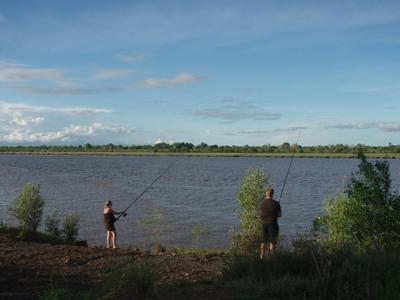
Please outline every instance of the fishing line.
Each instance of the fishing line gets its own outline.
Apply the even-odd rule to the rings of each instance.
[[[279,198],[278,202],[281,202],[281,199],[286,185],[290,170],[293,160],[295,156],[295,152],[293,152],[293,156],[292,154],[290,161],[286,174],[282,188]],[[301,135],[301,132],[299,132],[296,142],[296,144],[297,146]]]
[[[122,211],[115,221],[119,221],[117,220],[122,216],[126,217],[126,211],[138,200],[157,182],[172,166],[176,163],[179,157],[167,166],[167,168],[162,171],[146,188],[142,191],[142,193],[137,196],[126,209]]]

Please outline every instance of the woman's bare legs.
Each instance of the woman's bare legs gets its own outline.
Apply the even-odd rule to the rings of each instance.
[[[111,231],[107,231],[107,248],[111,248],[111,239],[112,233]]]
[[[117,248],[117,235],[116,231],[107,231],[107,248]]]
[[[114,250],[116,247],[117,249],[117,233],[116,231],[112,231],[111,233],[112,237],[112,242]]]

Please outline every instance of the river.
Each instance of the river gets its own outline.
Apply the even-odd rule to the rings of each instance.
[[[189,247],[194,246],[214,248],[225,248],[229,246],[231,232],[238,229],[239,221],[237,215],[237,196],[242,178],[250,168],[262,168],[268,175],[268,181],[275,189],[278,197],[291,158],[233,157],[208,157],[132,156],[68,156],[24,155],[0,155],[0,221],[16,226],[16,220],[8,214],[8,207],[22,190],[25,183],[29,182],[41,185],[41,190],[46,202],[44,217],[58,209],[61,216],[72,213],[79,213],[81,218],[80,223],[79,237],[94,245],[104,245],[104,232],[102,216],[102,209],[106,199],[113,201],[115,210],[122,210],[154,180],[173,160],[178,159],[168,171],[147,193],[130,208],[127,217],[121,219],[116,225],[121,245],[136,245],[140,247],[147,247],[156,240],[169,247]],[[357,168],[358,161],[353,159],[295,158],[282,199],[283,216],[280,220],[281,235],[289,237],[307,229],[322,211],[327,197],[334,195],[345,186],[349,177]],[[400,160],[389,160],[393,179],[393,186],[398,190],[400,186]]]

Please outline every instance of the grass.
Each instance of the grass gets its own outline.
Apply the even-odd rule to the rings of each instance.
[[[275,157],[282,158],[286,157],[311,158],[357,158],[357,153],[225,153],[211,152],[207,153],[187,152],[189,153],[181,152],[131,152],[117,151],[113,152],[103,151],[86,151],[78,152],[70,151],[72,152],[39,151],[30,152],[22,151],[16,151],[12,152],[0,152],[0,155],[60,155],[105,156],[184,156],[189,157],[193,156],[198,157]],[[400,153],[366,153],[367,158],[380,158],[395,159],[400,158]]]
[[[44,292],[39,299],[42,300],[84,300],[107,299],[152,299],[155,294],[155,289],[156,273],[154,272],[155,266],[147,261],[139,263],[133,260],[132,260],[123,268],[116,269],[108,274],[106,282],[101,286],[85,291],[81,289],[70,287],[52,287]]]
[[[235,281],[239,285],[252,284],[255,290],[254,297],[278,299],[398,299],[400,292],[400,286],[397,284],[400,278],[400,271],[398,267],[400,260],[397,252],[390,252],[368,251],[364,253],[355,253],[345,249],[332,252],[318,246],[314,246],[302,251],[283,251],[262,261],[255,257],[236,257],[223,271],[223,281],[228,282]]]
[[[157,267],[148,260],[141,262],[137,262],[133,259],[122,269],[114,270],[109,274],[107,282],[104,288],[108,291],[106,294],[114,299],[143,299],[155,293],[155,284],[157,277],[155,270]]]
[[[92,300],[99,299],[99,294],[92,291],[82,291],[77,289],[67,288],[61,288],[53,287],[43,293],[39,298],[39,300]]]

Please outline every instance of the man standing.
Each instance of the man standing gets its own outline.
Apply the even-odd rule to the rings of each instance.
[[[264,259],[263,258],[266,252],[266,245],[268,242],[268,248],[270,255],[274,254],[276,247],[279,231],[279,226],[277,220],[281,215],[281,208],[279,202],[273,199],[274,190],[270,187],[268,187],[265,192],[265,197],[262,203],[261,208],[261,217],[263,232],[262,242],[260,248],[260,259]]]

